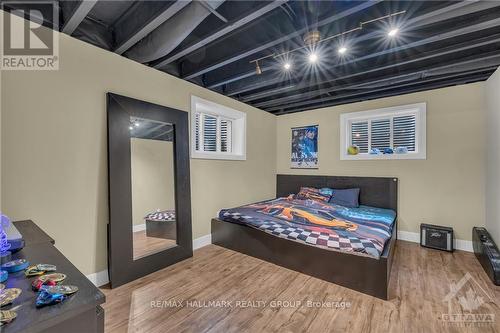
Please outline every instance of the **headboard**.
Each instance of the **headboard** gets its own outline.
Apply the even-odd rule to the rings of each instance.
[[[339,189],[352,188],[360,188],[360,204],[369,206],[392,209],[397,212],[398,188],[398,179],[393,177],[389,178],[383,177],[358,177],[336,176],[297,175],[289,175],[277,174],[277,188],[276,193],[277,197],[281,197],[286,196],[292,193],[298,193],[301,187],[312,187],[319,188],[326,187]]]

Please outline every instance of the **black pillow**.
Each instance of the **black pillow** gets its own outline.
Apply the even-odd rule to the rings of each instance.
[[[333,204],[340,205],[351,208],[355,208],[359,207],[359,196],[360,188],[352,188],[350,189],[333,189],[333,193],[331,199],[328,201]]]

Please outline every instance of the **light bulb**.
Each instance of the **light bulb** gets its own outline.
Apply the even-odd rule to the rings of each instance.
[[[341,55],[346,53],[347,52],[347,48],[345,47],[341,47],[338,49],[338,53],[341,54]]]
[[[291,68],[291,64],[288,62],[286,62],[283,66],[285,70],[290,70]]]
[[[318,57],[315,53],[311,53],[309,56],[309,61],[310,63],[314,63],[317,62],[318,58]]]
[[[388,36],[392,38],[396,36],[398,34],[399,30],[398,28],[394,28],[392,29],[388,32]]]

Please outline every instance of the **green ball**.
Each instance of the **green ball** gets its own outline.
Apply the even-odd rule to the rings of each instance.
[[[355,146],[357,145],[351,145],[353,146],[349,146],[347,150],[349,155],[357,155],[359,152],[359,147]]]

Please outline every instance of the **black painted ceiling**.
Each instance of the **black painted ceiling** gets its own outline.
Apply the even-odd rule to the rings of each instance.
[[[59,1],[60,18],[60,30],[77,38],[192,82],[275,114],[283,114],[430,89],[485,80],[493,73],[500,63],[500,1],[229,1],[217,0],[195,1],[98,1]],[[288,72],[283,69],[284,57],[270,57],[259,62],[263,74],[256,75],[255,64],[249,61],[273,54],[283,53],[304,45],[303,37],[308,31],[319,30],[322,39],[359,27],[361,23],[401,11],[405,12],[387,19],[363,25],[363,29],[317,44],[315,48],[319,55],[319,62],[313,66],[307,62],[308,48],[284,55],[293,66]],[[392,39],[387,36],[387,31],[396,25],[399,29],[398,37]],[[344,44],[348,49],[345,55],[339,56],[336,50]]]

